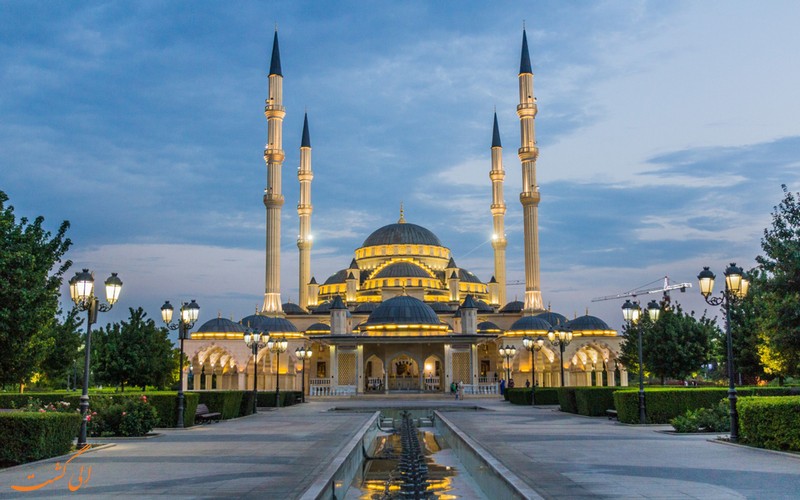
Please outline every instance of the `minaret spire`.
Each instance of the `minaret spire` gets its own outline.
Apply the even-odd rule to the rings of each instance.
[[[401,200],[400,207],[400,217],[398,221],[400,224],[406,223],[406,221],[404,217],[404,210],[403,203]]]
[[[492,184],[492,199],[491,210],[493,221],[492,246],[494,250],[494,278],[497,282],[497,296],[494,301],[502,307],[506,302],[506,259],[505,255],[507,242],[504,226],[504,217],[506,210],[503,193],[503,185],[505,174],[502,162],[502,149],[496,112],[494,112],[493,133],[491,152],[491,170],[489,174]]]
[[[538,205],[541,198],[536,180],[536,163],[539,153],[535,136],[535,117],[538,111],[533,89],[534,76],[532,72],[525,28],[523,33],[519,81],[519,104],[517,108],[521,130],[521,144],[518,153],[522,166],[522,189],[520,199],[523,209],[525,272],[525,291],[524,312],[532,313],[544,310],[540,286],[538,230]]]
[[[265,315],[279,316],[283,314],[280,295],[280,241],[281,233],[280,226],[282,206],[284,202],[281,185],[281,171],[285,156],[282,146],[282,125],[285,114],[283,103],[282,82],[283,78],[281,70],[277,30],[274,36],[269,76],[268,95],[265,108],[265,115],[268,121],[268,141],[265,147],[264,156],[267,168],[267,184],[263,199],[266,209],[266,218],[265,295],[261,313]]]
[[[304,122],[300,150],[300,165],[297,173],[300,184],[300,197],[297,209],[299,220],[299,232],[297,242],[299,253],[299,306],[308,309],[311,304],[308,299],[308,290],[311,277],[310,262],[311,264],[310,253],[312,247],[311,226],[311,216],[313,209],[311,202],[311,183],[313,176],[311,165],[311,147],[307,113],[304,116]]]

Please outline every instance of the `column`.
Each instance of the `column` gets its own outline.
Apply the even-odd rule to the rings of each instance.
[[[363,358],[364,354],[363,345],[357,345],[356,368],[356,385],[357,383],[356,392],[358,394],[363,394],[365,385],[364,372],[364,362]]]

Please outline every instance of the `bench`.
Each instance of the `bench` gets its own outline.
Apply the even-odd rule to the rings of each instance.
[[[206,404],[198,404],[195,415],[195,418],[201,422],[219,421],[221,418],[221,413],[217,412],[210,412],[210,411]]]
[[[618,414],[617,410],[611,409],[606,409],[605,413],[609,420],[618,419]]]

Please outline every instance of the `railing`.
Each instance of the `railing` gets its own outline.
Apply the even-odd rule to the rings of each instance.
[[[425,390],[429,391],[438,391],[440,388],[440,377],[428,377],[424,379]]]
[[[329,384],[325,385],[310,385],[309,390],[309,397],[320,396],[347,396],[356,394],[356,386],[352,385],[342,385],[334,387]]]
[[[481,383],[477,384],[464,384],[464,395],[485,395],[498,394],[499,392],[497,383]]]

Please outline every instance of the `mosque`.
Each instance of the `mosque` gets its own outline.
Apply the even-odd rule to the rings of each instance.
[[[220,317],[204,322],[185,343],[192,377],[182,377],[185,390],[250,390],[255,382],[260,390],[304,390],[309,397],[402,392],[448,392],[452,383],[463,383],[466,394],[496,394],[500,380],[511,378],[518,388],[528,383],[544,386],[628,385],[627,371],[620,361],[620,337],[602,319],[588,315],[571,319],[544,308],[539,277],[538,210],[540,195],[536,177],[538,150],[535,134],[536,101],[526,33],[523,28],[517,113],[520,121],[521,143],[518,152],[522,170],[522,203],[524,227],[525,292],[524,301],[507,301],[505,211],[503,184],[505,176],[497,115],[494,119],[489,166],[495,274],[486,283],[457,263],[449,248],[431,231],[406,219],[401,205],[399,219],[368,234],[348,265],[320,283],[311,275],[311,217],[312,147],[306,114],[300,144],[298,218],[299,304],[280,301],[280,223],[284,197],[282,193],[283,141],[283,81],[277,30],[274,35],[265,112],[268,123],[268,140],[264,152],[268,180],[263,197],[266,213],[265,293],[261,310],[236,322]],[[275,344],[258,352],[257,358],[243,340],[247,331],[268,333]],[[559,345],[558,331],[565,339]]]

